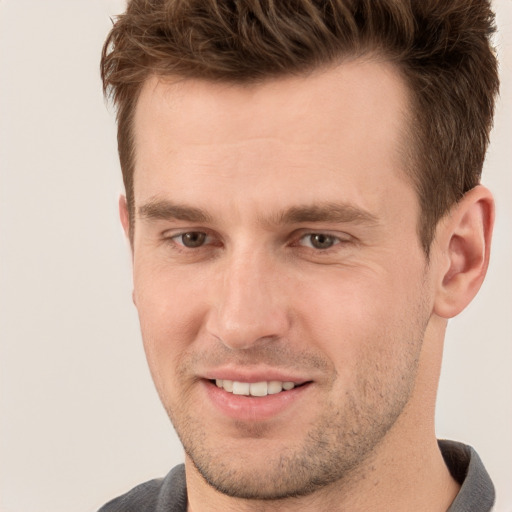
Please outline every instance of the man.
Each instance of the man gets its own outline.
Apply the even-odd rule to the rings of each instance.
[[[486,274],[494,212],[492,195],[479,182],[498,86],[495,57],[489,39],[493,32],[493,16],[487,1],[403,1],[264,2],[132,0],[105,43],[102,64],[103,84],[117,105],[119,151],[127,197],[120,200],[121,221],[133,248],[134,301],[139,313],[145,350],[156,388],[185,449],[185,464],[172,470],[165,479],[148,482],[104,506],[101,511],[351,510],[427,511],[488,511],[494,502],[494,488],[475,450],[458,443],[436,440],[434,429],[435,398],[447,320],[461,312],[477,292]]]

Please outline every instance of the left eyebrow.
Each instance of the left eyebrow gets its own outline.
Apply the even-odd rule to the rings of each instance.
[[[378,224],[378,218],[373,214],[363,209],[349,204],[325,203],[325,204],[306,206],[295,206],[279,213],[272,222],[278,224],[291,224],[313,222],[344,223],[374,225]]]

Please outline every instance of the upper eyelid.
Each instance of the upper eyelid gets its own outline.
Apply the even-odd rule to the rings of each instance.
[[[299,237],[299,239],[303,239],[303,238],[317,235],[321,235],[335,239],[339,240],[343,240],[344,238],[343,236],[330,233],[321,231],[317,232],[309,232],[304,234]],[[348,236],[345,238],[349,238]]]
[[[160,237],[165,238],[171,238],[175,237],[189,233],[203,233],[208,236],[212,234],[212,230],[203,227],[185,228],[178,227],[174,228],[169,228],[161,231]]]
[[[299,229],[297,233],[296,237],[300,239],[306,236],[317,235],[325,235],[331,237],[336,238],[342,241],[346,239],[347,240],[357,239],[356,237],[349,233],[344,231],[341,232],[336,230],[324,229]]]
[[[183,236],[190,233],[199,233],[203,234],[207,237],[211,237],[211,235],[208,231],[202,230],[186,230],[184,231],[179,231],[175,233],[169,234],[166,237],[164,232],[164,236],[166,238],[177,238],[181,236]]]
[[[349,237],[345,238],[327,233],[323,232],[314,232],[310,233],[307,233],[299,237],[292,245],[300,245],[308,249],[312,248],[302,244],[301,242],[309,237],[316,235],[324,235],[333,239],[334,239],[334,243],[330,246],[324,249],[318,248],[313,249],[319,252],[326,252],[335,248],[339,249],[338,245],[346,244],[352,242],[352,239]]]

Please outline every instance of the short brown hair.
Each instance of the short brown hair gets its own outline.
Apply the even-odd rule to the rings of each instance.
[[[413,129],[409,163],[410,175],[418,193],[422,214],[418,226],[421,243],[428,254],[438,220],[469,190],[479,183],[494,111],[494,100],[498,91],[497,60],[490,41],[496,27],[490,1],[482,0],[130,0],[125,14],[118,17],[103,47],[101,70],[105,94],[112,97],[117,108],[119,154],[132,226],[134,202],[133,180],[134,168],[133,114],[143,83],[151,76],[178,76],[236,83],[245,83],[292,74],[302,74],[320,66],[334,64],[344,58],[376,53],[395,63],[405,79],[412,94]]]

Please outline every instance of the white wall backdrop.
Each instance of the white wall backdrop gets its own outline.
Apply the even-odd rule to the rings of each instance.
[[[117,158],[113,112],[105,109],[98,70],[100,49],[111,24],[109,17],[124,10],[123,0],[0,0],[0,511],[5,512],[90,512],[112,497],[151,477],[161,476],[182,459],[181,448],[158,401],[147,370],[131,297],[130,258],[117,218],[117,198],[122,189]],[[493,256],[488,278],[478,298],[449,328],[440,390],[437,422],[439,436],[465,441],[477,448],[498,488],[497,512],[512,511],[512,42],[512,0],[495,1],[500,31],[497,41],[502,71],[502,93],[483,181],[496,193],[498,214]]]

